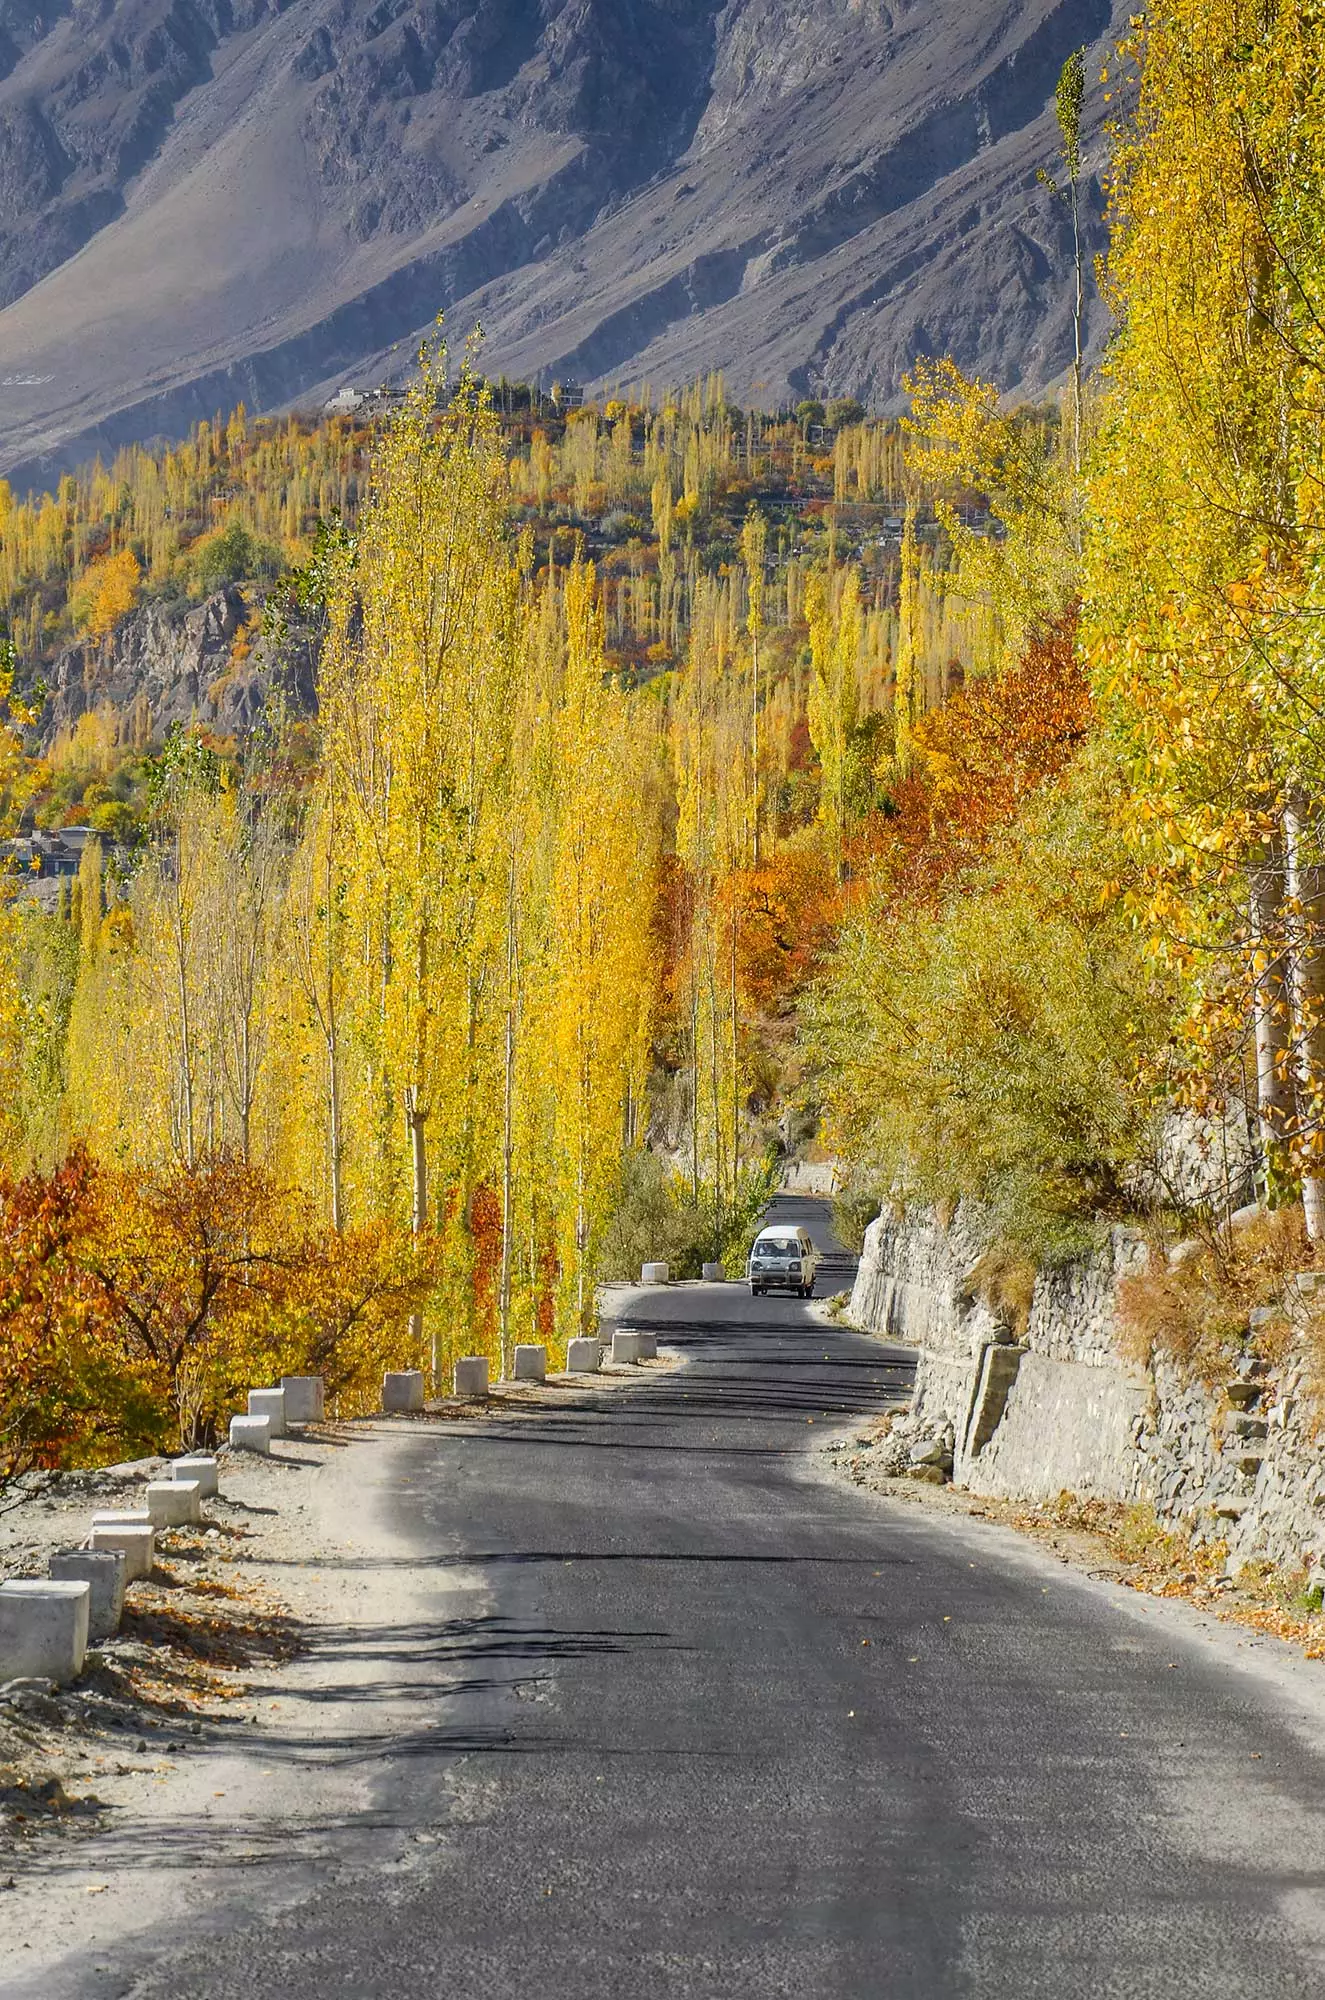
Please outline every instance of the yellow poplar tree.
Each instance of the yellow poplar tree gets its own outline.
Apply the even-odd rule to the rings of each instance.
[[[1319,720],[1325,700],[1325,656],[1318,638],[1325,596],[1325,16],[1317,0],[1261,6],[1246,0],[1181,0],[1137,26],[1126,59],[1139,67],[1139,105],[1116,158],[1109,282],[1124,325],[1111,357],[1089,499],[1083,622],[1102,705],[1132,786],[1129,832],[1146,869],[1145,907],[1156,950],[1184,974],[1192,1001],[1190,1055],[1197,1091],[1212,1083],[1246,1022],[1253,1036],[1262,1139],[1270,1170],[1301,1175],[1311,1235],[1325,1236],[1325,764]]]

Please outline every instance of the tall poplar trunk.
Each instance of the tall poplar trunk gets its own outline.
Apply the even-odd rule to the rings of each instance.
[[[343,1227],[341,1112],[339,1068],[334,1030],[326,1036],[328,1071],[329,1151],[331,1225],[334,1233],[339,1234]]]
[[[410,1145],[412,1184],[412,1232],[417,1243],[427,1228],[428,1202],[426,1133],[426,1112],[420,1108],[416,1086],[409,1086],[405,1094],[407,1127]],[[424,1330],[422,1313],[417,1311],[410,1315],[409,1330],[415,1352],[421,1352]],[[434,1336],[431,1359],[435,1391],[440,1367],[440,1330]]]
[[[327,843],[325,992],[324,1033],[328,1072],[328,1131],[331,1220],[333,1231],[339,1234],[343,1226],[341,1108],[337,1011],[333,860],[334,818],[333,829]]]
[[[417,1108],[417,1101],[411,1092],[411,1106],[408,1116],[411,1147],[412,1187],[413,1195],[412,1226],[415,1237],[421,1237],[427,1227],[427,1189],[426,1114]]]
[[[720,1059],[716,972],[716,941],[712,934],[712,921],[710,917],[708,972],[710,1027],[710,1080],[714,1120],[714,1258],[720,1254],[723,1206],[723,1125],[720,1095]]]
[[[185,1164],[191,1172],[196,1163],[195,1108],[192,1037],[187,976],[183,960],[182,947],[178,947],[178,984],[181,1046],[180,1052],[183,1135]]]
[[[1074,168],[1070,178],[1070,205],[1072,222],[1075,284],[1073,316],[1074,351],[1072,380],[1073,386],[1073,460],[1076,479],[1080,481],[1082,473],[1083,397],[1083,347],[1084,279],[1080,219],[1080,205],[1078,175]]]
[[[690,1009],[690,1038],[692,1059],[692,1200],[695,1207],[699,1204],[700,1180],[699,1093],[700,1059],[698,1033],[699,999],[698,970],[695,954],[695,912],[692,906],[690,966],[691,976]]]
[[[758,870],[761,864],[760,787],[759,774],[759,703],[760,683],[759,630],[754,624],[751,635],[753,670],[752,752],[753,831],[752,847],[754,868]]]
[[[732,1145],[731,1154],[734,1201],[740,1170],[740,1143],[741,1135],[739,1081],[739,1041],[737,963],[737,920],[734,908],[731,915],[730,960],[730,1036],[732,1071]]]
[[[466,1015],[466,1070],[465,1111],[462,1128],[462,1199],[460,1211],[469,1241],[470,1273],[466,1286],[465,1322],[472,1352],[477,1324],[477,1301],[474,1282],[476,1245],[473,1227],[473,1207],[476,1189],[474,1164],[475,1146],[474,1102],[478,1085],[477,1064],[478,982],[472,965],[467,974]]]
[[[585,1330],[585,1286],[588,1231],[585,1147],[588,1122],[590,1089],[586,1063],[581,1054],[579,1088],[579,1126],[577,1156],[577,1195],[576,1228],[577,1269],[576,1286],[576,1332],[581,1335]]]
[[[241,1156],[245,1166],[251,1162],[251,1125],[253,1094],[250,1083],[251,1047],[250,1015],[246,1008],[241,1024],[240,1046],[241,1084],[239,1110],[241,1146]]]
[[[1308,1236],[1314,1243],[1325,1238],[1325,1180],[1322,1176],[1321,1148],[1325,1133],[1325,970],[1325,868],[1308,857],[1307,844],[1314,841],[1315,829],[1309,828],[1306,803],[1300,793],[1290,792],[1283,815],[1292,973],[1293,1048],[1304,1209]]]
[[[1284,854],[1281,846],[1269,843],[1250,873],[1250,915],[1251,949],[1256,972],[1252,1001],[1257,1073],[1257,1117],[1260,1145],[1265,1164],[1267,1197],[1276,1178],[1288,1170],[1289,1137],[1294,1119],[1294,1103],[1290,1019],[1289,960],[1286,926]]]
[[[504,1061],[502,1228],[502,1256],[500,1286],[500,1343],[502,1376],[509,1379],[512,1356],[510,1350],[510,1318],[512,1279],[513,1182],[513,1111],[515,1056],[515,862],[512,855],[508,891],[507,928],[507,996]]]

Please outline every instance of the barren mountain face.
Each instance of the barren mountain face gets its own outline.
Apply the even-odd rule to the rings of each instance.
[[[1070,356],[1068,215],[1035,175],[1055,163],[1054,82],[1068,53],[1111,37],[1111,0],[412,0],[0,0],[0,463],[38,480],[95,449],[184,427],[240,400],[265,410],[403,370],[439,310],[456,336],[483,322],[489,371],[590,383],[672,382],[722,366],[733,394],[767,402],[812,392],[851,392],[887,408],[917,353],[949,351],[1014,391],[1034,392],[1060,376]]]

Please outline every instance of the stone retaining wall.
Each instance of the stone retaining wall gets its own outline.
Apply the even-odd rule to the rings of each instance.
[[[913,1410],[929,1431],[952,1437],[953,1479],[972,1492],[1040,1501],[1061,1494],[1152,1504],[1158,1516],[1201,1541],[1225,1540],[1235,1564],[1261,1558],[1289,1567],[1325,1558],[1325,1449],[1316,1437],[1317,1406],[1302,1396],[1307,1364],[1298,1343],[1276,1374],[1249,1354],[1216,1394],[1161,1363],[1152,1371],[1128,1365],[1119,1354],[1116,1303],[1119,1278],[1142,1266],[1147,1251],[1136,1233],[1117,1228],[1099,1255],[1038,1275],[1024,1333],[979,1295],[979,1265],[988,1243],[977,1213],[961,1209],[948,1225],[933,1213],[885,1214],[869,1227],[851,1303],[857,1323],[921,1350]],[[1284,1301],[1300,1319],[1305,1294],[1297,1292]]]

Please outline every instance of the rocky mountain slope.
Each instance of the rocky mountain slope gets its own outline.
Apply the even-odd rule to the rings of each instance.
[[[160,742],[173,725],[203,725],[221,737],[243,737],[256,724],[276,691],[295,714],[311,713],[315,706],[317,635],[286,620],[285,643],[279,647],[260,629],[261,604],[229,585],[183,613],[158,602],[143,604],[122,621],[109,641],[75,640],[57,654],[32,745],[39,753],[73,730],[83,715],[113,710],[138,740]],[[244,627],[257,635],[242,659],[236,660],[235,640]]]
[[[1107,0],[535,0],[41,0],[0,1],[0,463],[29,479],[127,439],[170,433],[239,400],[266,410],[400,370],[439,309],[459,332],[482,320],[490,370],[588,382],[673,381],[721,365],[735,394],[767,402],[812,391],[857,393],[885,408],[915,353],[948,350],[1014,389],[1035,391],[1060,375],[1069,356],[1066,214],[1034,176],[1054,157],[1053,85],[1073,47],[1107,43],[1124,10]]]

